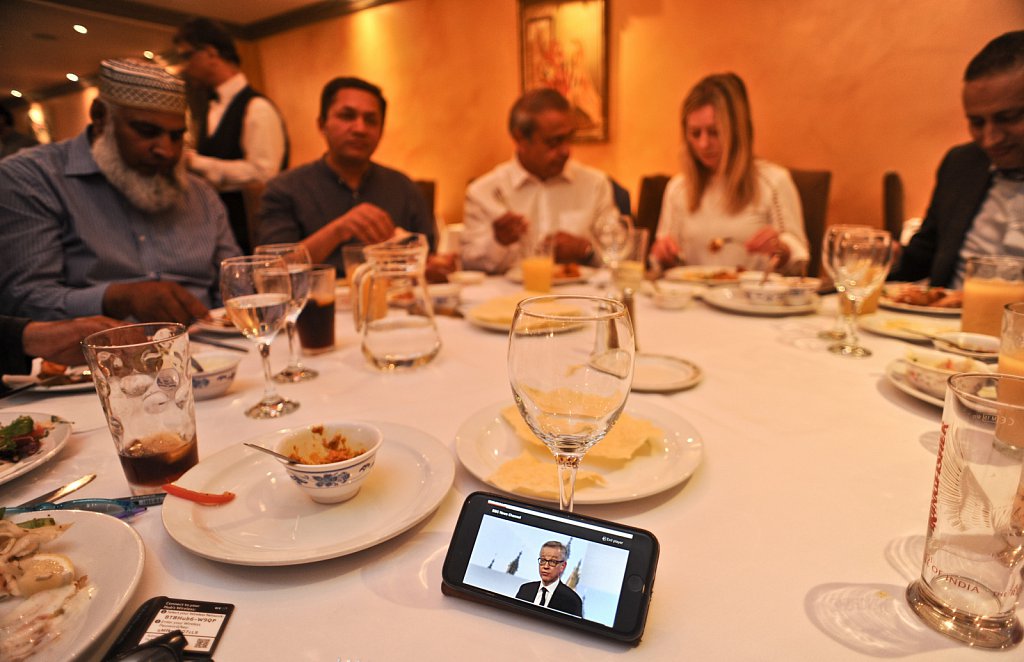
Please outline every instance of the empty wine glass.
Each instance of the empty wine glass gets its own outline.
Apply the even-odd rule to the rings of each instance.
[[[849,228],[835,233],[828,245],[828,258],[837,290],[850,301],[849,312],[843,316],[846,323],[846,338],[830,346],[829,351],[845,356],[862,357],[871,356],[871,351],[859,345],[856,329],[856,319],[862,308],[865,299],[883,282],[891,267],[894,255],[892,239],[888,231],[867,228]]]
[[[572,512],[576,473],[583,456],[591,446],[603,438],[622,412],[631,386],[635,351],[632,327],[625,306],[617,300],[588,296],[557,295],[529,298],[519,303],[513,319],[508,352],[509,380],[518,409],[531,430],[544,442],[555,456],[558,468],[560,509]]]
[[[821,264],[826,276],[834,281],[834,276],[829,263],[829,246],[836,234],[851,229],[872,229],[868,225],[840,224],[827,227],[821,246]],[[818,332],[818,337],[824,340],[841,341],[846,338],[846,325],[843,310],[843,295],[840,291],[837,301],[837,313],[832,328]]]
[[[283,370],[274,376],[275,380],[282,383],[293,383],[312,379],[318,376],[317,372],[301,364],[296,328],[297,320],[308,300],[310,287],[312,263],[308,250],[300,243],[278,243],[257,246],[254,251],[256,255],[274,255],[282,258],[287,266],[291,282],[292,296],[285,324],[289,343],[289,363]]]
[[[267,255],[255,255],[229,258],[221,262],[220,279],[221,293],[229,318],[245,337],[257,344],[262,361],[265,380],[264,395],[260,401],[244,413],[253,418],[275,418],[294,411],[299,407],[299,403],[284,398],[277,394],[271,374],[269,359],[270,345],[286,321],[292,296],[288,266],[281,257]]]
[[[605,267],[612,272],[628,251],[632,243],[631,235],[633,228],[633,221],[630,216],[610,213],[596,218],[591,225],[591,233],[595,249]]]

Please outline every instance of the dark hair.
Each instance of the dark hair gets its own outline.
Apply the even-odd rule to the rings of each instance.
[[[538,88],[526,92],[515,102],[510,111],[508,125],[510,134],[514,137],[518,134],[527,139],[531,138],[536,128],[536,115],[546,110],[554,110],[569,113],[571,109],[569,102],[563,95],[553,88]]]
[[[541,551],[545,548],[551,548],[558,549],[562,558],[562,562],[565,562],[568,558],[568,551],[566,546],[562,543],[558,541],[549,541],[542,544]]]
[[[967,66],[964,76],[964,81],[971,81],[991,75],[1005,72],[1018,67],[1024,67],[1024,29],[1006,33],[992,40],[978,53],[974,56]]]
[[[13,116],[9,110],[5,106],[0,105],[0,116],[5,122],[7,126],[13,127],[14,123]]]
[[[175,45],[185,43],[195,48],[213,47],[221,58],[236,65],[240,65],[240,58],[233,40],[229,33],[221,24],[206,18],[195,18],[189,20],[179,28],[172,40]]]
[[[345,89],[357,89],[367,92],[377,98],[380,106],[382,125],[386,115],[387,103],[379,87],[357,77],[335,77],[324,86],[321,96],[320,109],[320,121],[326,120],[330,108],[338,91]]]

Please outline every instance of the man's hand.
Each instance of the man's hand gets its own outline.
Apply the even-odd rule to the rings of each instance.
[[[679,262],[679,253],[680,249],[676,241],[671,237],[666,235],[656,240],[651,247],[650,254],[662,268],[668,268],[676,266]]]
[[[425,273],[428,283],[445,283],[449,274],[456,270],[456,256],[453,254],[434,254],[427,257]]]
[[[492,226],[494,236],[496,241],[503,246],[507,246],[518,241],[526,232],[529,226],[528,222],[522,215],[511,212],[507,212],[493,221]]]
[[[129,283],[115,283],[108,286],[103,297],[103,311],[112,317],[125,318],[131,316],[142,322],[176,322],[188,325],[196,319],[207,317],[209,311],[199,300],[178,283],[167,281],[148,281]]]
[[[370,203],[362,203],[330,222],[337,232],[338,244],[348,243],[354,239],[359,242],[367,245],[381,242],[391,238],[395,231],[395,226],[392,219],[386,211]]]
[[[30,322],[24,329],[22,337],[23,351],[25,355],[33,357],[37,356],[53,362],[69,365],[79,365],[85,363],[80,343],[86,336],[99,331],[123,325],[123,322],[102,316],[95,316],[67,320],[40,322],[36,321]]]
[[[552,238],[554,242],[555,260],[560,263],[575,263],[580,264],[588,262],[593,254],[593,248],[589,239],[575,235],[562,231],[558,231]]]

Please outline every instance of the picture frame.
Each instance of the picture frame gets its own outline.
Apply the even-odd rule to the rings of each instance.
[[[541,87],[551,87],[562,93],[570,102],[577,128],[574,140],[578,142],[606,142],[608,138],[608,0],[519,0],[521,87],[525,91]]]

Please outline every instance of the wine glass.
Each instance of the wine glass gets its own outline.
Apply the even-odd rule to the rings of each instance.
[[[863,306],[864,301],[884,280],[892,265],[895,252],[890,232],[868,228],[848,228],[834,234],[827,246],[828,252],[827,256],[837,290],[849,300],[849,313],[844,315],[846,326],[845,338],[829,347],[829,351],[845,356],[862,357],[871,356],[871,351],[861,346],[856,331],[856,318]]]
[[[290,308],[292,296],[288,265],[280,257],[268,255],[255,255],[229,258],[221,262],[220,280],[221,294],[229,317],[233,323],[248,339],[257,344],[262,360],[265,383],[263,399],[244,413],[253,418],[274,418],[293,412],[299,407],[299,403],[284,398],[277,394],[271,374],[269,359],[270,345],[284,324]]]
[[[625,305],[613,299],[578,295],[553,295],[526,299],[517,306],[511,327],[508,355],[509,380],[517,406],[526,423],[554,454],[558,468],[560,509],[572,512],[576,473],[583,456],[592,445],[600,441],[619,417],[631,387],[635,349],[632,326]]]
[[[852,229],[872,229],[867,225],[839,224],[827,227],[821,246],[822,255],[821,264],[826,276],[834,280],[834,276],[829,261],[829,247],[836,234]],[[843,295],[840,291],[839,296],[837,313],[832,328],[818,332],[818,337],[824,340],[841,341],[845,339],[846,335],[845,317],[843,311]]]
[[[591,225],[591,234],[595,248],[603,264],[612,272],[631,247],[631,233],[633,229],[633,221],[630,216],[610,213],[596,218]]]
[[[318,372],[301,365],[296,329],[296,322],[308,300],[310,287],[312,263],[308,250],[300,243],[278,243],[257,246],[254,251],[256,255],[271,255],[281,257],[287,265],[292,287],[292,296],[285,324],[289,343],[289,362],[286,368],[274,376],[275,380],[282,383],[293,383],[312,379],[318,376]]]

